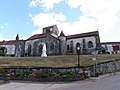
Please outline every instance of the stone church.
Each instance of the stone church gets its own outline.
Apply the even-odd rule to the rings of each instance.
[[[97,31],[90,32],[77,34],[71,35],[66,36],[63,32],[62,30],[60,34],[59,33],[59,29],[58,31],[57,25],[54,25],[50,26],[43,28],[43,30],[42,34],[36,34],[32,36],[25,40],[19,40],[19,36],[17,33],[16,40],[5,41],[1,41],[0,44],[0,53],[1,55],[12,56],[20,56],[18,57],[25,56],[41,56],[42,52],[43,45],[45,42],[46,46],[47,54],[48,56],[53,55],[61,55],[72,54],[76,54],[76,47],[80,46],[80,53],[83,54],[91,54],[94,50],[98,50],[100,47],[100,41],[99,32]]]

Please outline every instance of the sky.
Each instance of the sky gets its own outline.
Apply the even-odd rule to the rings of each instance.
[[[69,35],[83,33],[94,31],[99,31],[100,37],[100,41],[103,42],[113,42],[120,41],[120,0],[1,0],[0,3],[0,41],[5,40],[14,40],[17,34],[19,34],[20,39],[26,39],[31,36],[35,34],[41,34],[44,27],[53,25],[57,24],[59,31],[63,31],[65,35]]]

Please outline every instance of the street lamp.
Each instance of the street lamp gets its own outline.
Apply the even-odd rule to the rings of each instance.
[[[81,49],[79,45],[77,48],[77,49],[78,61],[78,69],[80,66],[80,56],[79,58],[80,53],[80,49]]]

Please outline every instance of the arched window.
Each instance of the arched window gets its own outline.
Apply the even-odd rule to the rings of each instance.
[[[88,48],[92,48],[93,47],[93,43],[94,42],[90,41],[88,43]]]
[[[38,52],[41,56],[42,52],[43,46],[41,43],[38,48],[39,48]]]
[[[28,56],[32,55],[31,54],[31,45],[29,43],[28,48]]]
[[[54,45],[51,41],[50,48],[50,50],[53,51],[54,49]]]
[[[34,42],[33,47],[33,55],[36,56],[37,48],[37,42]]]
[[[68,44],[67,46],[67,50],[71,49],[70,48]]]
[[[78,41],[76,44],[76,48],[79,47],[80,47],[80,43]]]
[[[78,46],[80,49],[80,43],[78,41],[76,44],[76,53],[78,53]]]

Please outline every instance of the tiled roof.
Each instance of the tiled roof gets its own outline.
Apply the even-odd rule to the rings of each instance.
[[[120,44],[120,42],[103,42],[100,44]]]
[[[32,40],[37,39],[44,38],[48,35],[44,34],[36,34],[32,36],[27,39],[28,40]]]
[[[99,32],[97,31],[92,31],[94,32],[83,33],[79,34],[69,35],[65,38],[69,39],[79,38],[86,37],[95,36],[99,35]]]
[[[11,40],[9,41],[2,41],[1,40],[0,45],[13,45],[23,41],[25,40]]]

